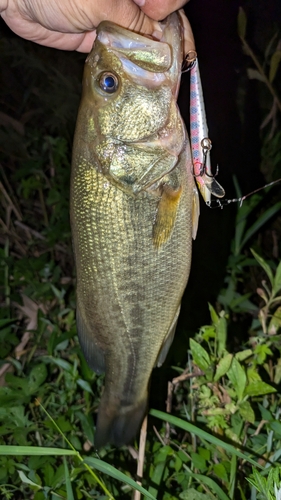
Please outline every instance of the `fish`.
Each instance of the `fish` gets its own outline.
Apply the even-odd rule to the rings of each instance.
[[[210,206],[211,202],[211,194],[220,199],[225,196],[224,188],[219,184],[214,175],[212,175],[210,157],[210,152],[212,147],[212,143],[208,136],[208,129],[205,110],[199,67],[198,58],[196,58],[190,68],[190,125],[191,147],[193,162],[193,167],[194,175],[196,179],[198,188],[206,204]]]
[[[98,374],[105,373],[105,381],[98,412],[94,443],[97,450],[108,443],[118,447],[131,442],[139,429],[147,409],[149,382],[153,368],[162,364],[172,343],[180,310],[181,299],[187,283],[191,264],[192,240],[197,228],[199,212],[197,191],[192,171],[192,161],[188,136],[176,102],[180,84],[183,38],[181,16],[175,12],[160,23],[163,34],[160,41],[135,33],[106,20],[99,25],[93,48],[85,62],[82,96],[78,114],[74,139],[71,180],[70,213],[77,281],[76,290],[76,321],[79,340],[87,363]]]

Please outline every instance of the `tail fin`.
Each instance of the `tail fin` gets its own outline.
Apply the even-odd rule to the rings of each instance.
[[[140,401],[137,401],[136,404],[112,406],[104,393],[99,409],[95,437],[95,447],[99,449],[109,443],[119,447],[131,442],[139,430],[147,408],[147,397]]]

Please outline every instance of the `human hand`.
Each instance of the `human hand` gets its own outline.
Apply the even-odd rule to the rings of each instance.
[[[161,38],[161,30],[157,21],[162,19],[172,12],[182,7],[189,0],[0,0],[0,9],[1,15],[6,23],[15,33],[24,38],[40,44],[65,50],[75,50],[87,53],[91,50],[96,34],[95,29],[101,21],[108,20],[116,23],[124,27],[140,33]]]

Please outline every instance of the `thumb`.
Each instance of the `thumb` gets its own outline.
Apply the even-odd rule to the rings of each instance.
[[[133,31],[146,35],[154,35],[157,39],[157,32],[159,32],[159,39],[161,36],[161,29],[159,23],[148,16],[136,5],[133,0],[126,0],[118,1],[118,9],[116,6],[116,0],[104,0],[103,9],[101,9],[95,13],[96,27],[101,21],[108,20]]]
[[[142,10],[145,14],[153,19],[162,20],[166,17],[173,12],[182,8],[184,4],[185,4],[190,0],[133,0]]]

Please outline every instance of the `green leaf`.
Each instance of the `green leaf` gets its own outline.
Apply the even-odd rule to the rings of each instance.
[[[216,338],[216,330],[214,325],[207,325],[200,328],[200,333],[202,337],[202,340],[209,342],[210,339]]]
[[[190,473],[189,471],[189,474],[202,484],[213,490],[216,495],[218,500],[230,500],[228,496],[226,495],[222,489],[214,480],[207,476],[200,474]]]
[[[255,421],[255,414],[249,402],[248,401],[244,401],[239,404],[239,412],[243,419],[247,422],[254,423]]]
[[[78,379],[77,381],[77,385],[78,385],[84,390],[89,393],[93,394],[93,392],[89,383],[86,381],[82,379]]]
[[[111,465],[105,462],[92,457],[88,457],[84,459],[85,463],[98,470],[106,474],[111,477],[127,484],[144,495],[146,497],[152,500],[156,500],[154,496],[153,496],[145,489],[138,484],[132,479],[117,469],[116,469]]]
[[[248,478],[246,478],[250,483],[251,484],[256,488],[258,492],[262,493],[266,496],[264,497],[267,498],[267,478],[263,477],[256,469],[253,469],[253,474]]]
[[[79,412],[75,412],[75,416],[78,418],[81,423],[82,428],[83,432],[89,441],[92,442],[94,441],[94,424],[92,415],[85,415],[85,413],[81,411],[77,411]]]
[[[228,353],[220,360],[217,366],[216,372],[214,377],[214,381],[217,382],[221,377],[227,373],[231,365],[233,359],[233,355],[229,353]]]
[[[227,325],[225,317],[221,316],[223,317],[220,317],[218,322],[216,326],[217,336],[218,349],[217,352],[219,357],[221,356],[226,347],[227,329]]]
[[[198,451],[199,455],[203,457],[204,459],[209,461],[211,456],[211,453],[209,449],[203,448],[199,446],[198,449]]]
[[[267,344],[257,344],[255,348],[254,349],[254,353],[256,358],[256,362],[261,365],[264,364],[265,361],[268,355],[272,356],[271,355],[273,354],[271,350],[268,346]]]
[[[246,374],[244,369],[236,358],[233,358],[231,366],[227,374],[227,375],[229,379],[232,383],[233,387],[237,394],[238,400],[242,400],[244,392],[246,385],[247,379]]]
[[[156,487],[159,487],[163,480],[163,476],[166,468],[166,460],[161,461],[163,462],[159,462],[152,468],[152,472],[150,473],[150,477],[151,483],[154,485],[149,487],[149,493],[154,496],[157,497],[158,492],[158,488]]]
[[[274,420],[270,422],[269,422],[268,426],[274,433],[275,439],[276,439],[280,440],[281,436],[281,423],[278,421]]]
[[[240,38],[244,39],[246,34],[247,20],[247,18],[245,12],[242,8],[243,7],[239,7],[238,20],[238,33],[240,37]]]
[[[10,318],[12,319],[0,319],[0,329],[4,328],[6,326],[15,322],[17,320],[14,318]]]
[[[261,256],[256,253],[252,248],[251,251],[253,255],[259,264],[264,270],[268,277],[273,288],[274,284],[274,279],[272,271],[270,267]]]
[[[257,69],[248,68],[247,70],[248,78],[251,79],[255,79],[260,81],[264,83],[266,81],[264,75],[260,73]]]
[[[31,395],[37,392],[39,387],[43,384],[47,377],[47,369],[45,364],[44,363],[40,363],[35,366],[31,371],[28,377],[28,394]]]
[[[191,455],[191,460],[193,467],[194,467],[200,471],[205,472],[206,468],[206,462],[204,458],[197,453],[192,452]]]
[[[275,296],[277,293],[281,288],[281,262],[280,260],[278,267],[277,267],[274,279],[273,288],[273,292]]]
[[[247,461],[256,467],[263,469],[264,467],[254,460],[246,455],[236,448],[237,444],[235,442],[235,446],[218,438],[212,434],[190,423],[172,415],[159,411],[160,410],[151,409],[149,414],[153,416],[178,427],[184,430],[197,436],[201,439],[206,441],[216,446],[217,447],[221,447],[225,450],[232,455],[235,455]]]
[[[215,310],[211,304],[208,304],[211,317],[211,319],[214,325],[216,325],[217,324],[219,320],[219,316],[217,314]]]
[[[221,463],[213,465],[213,469],[214,473],[222,480],[224,481],[228,481],[228,476],[225,468],[223,464]]]
[[[266,421],[270,421],[274,420],[274,418],[270,411],[265,408],[259,403],[258,402],[259,411],[260,409],[262,419]]]
[[[69,362],[64,360],[64,359],[57,358],[50,356],[49,357],[45,357],[46,361],[53,363],[59,367],[63,370],[68,371],[66,372],[72,373],[73,371],[73,367]]]
[[[235,358],[239,361],[243,361],[249,357],[253,355],[253,353],[251,349],[245,349],[247,350],[240,351],[235,354]]]
[[[55,472],[51,486],[53,487],[55,486],[57,487],[62,484],[65,480],[65,472],[63,464],[59,464],[61,465],[57,466]]]
[[[43,469],[44,473],[44,478],[45,484],[49,485],[54,484],[53,480],[54,476],[54,470],[53,466],[49,463],[47,462]]]
[[[280,383],[281,379],[281,358],[279,358],[275,367],[274,383],[277,385]]]
[[[272,55],[270,63],[269,80],[272,83],[276,75],[281,59],[281,50],[276,50]]]
[[[209,356],[207,352],[199,343],[192,339],[190,339],[190,347],[194,363],[202,370],[204,371],[208,369],[211,364],[211,362]]]
[[[250,365],[247,369],[247,376],[248,384],[253,383],[251,382],[261,381],[261,378],[255,367],[252,365]]]
[[[56,426],[52,421],[48,421],[47,423],[48,427],[53,428],[57,428],[58,425],[60,429],[60,430],[65,433],[70,431],[73,429],[73,425],[71,423],[64,415],[61,415],[56,418]]]
[[[268,327],[268,331],[269,335],[276,335],[277,332],[281,326],[281,306],[279,306],[275,311],[273,314]]]
[[[17,471],[22,482],[38,489],[41,489],[41,486],[35,483],[28,478],[23,471],[17,470],[19,471]]]
[[[179,498],[182,500],[213,500],[213,496],[209,496],[208,494],[199,492],[193,488],[189,488],[188,490],[184,490],[183,492],[179,494]]]
[[[271,386],[263,381],[258,381],[258,380],[251,383],[247,386],[245,391],[245,395],[250,396],[260,396],[276,392],[276,389]]]
[[[163,480],[164,470],[165,472],[166,466],[166,460],[162,460],[164,461],[159,462],[152,468],[152,472],[150,475],[150,479],[153,486],[150,486],[149,489],[150,494],[151,494],[156,497],[158,492],[158,488],[155,486],[159,487]]]

